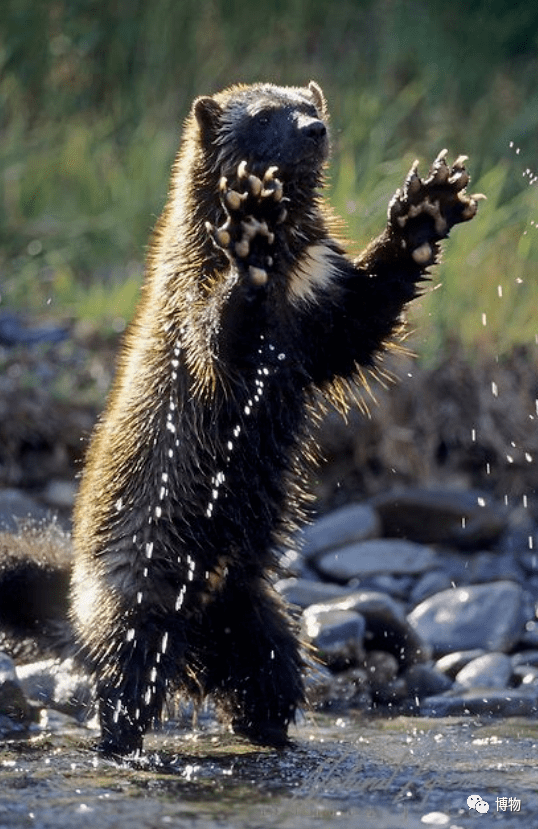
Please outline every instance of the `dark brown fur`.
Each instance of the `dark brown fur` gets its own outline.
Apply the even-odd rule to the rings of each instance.
[[[276,565],[274,550],[302,515],[301,473],[308,447],[308,413],[318,391],[342,406],[346,389],[358,381],[400,327],[400,313],[438,254],[438,242],[455,223],[474,216],[477,203],[463,192],[468,177],[460,159],[451,170],[440,156],[426,182],[413,172],[391,203],[387,228],[355,262],[347,257],[320,191],[328,149],[326,106],[320,87],[282,88],[263,84],[232,89],[194,102],[173,169],[168,201],[153,238],[140,304],[124,343],[115,383],[104,415],[90,445],[75,514],[75,557],[72,617],[81,649],[96,677],[104,752],[123,753],[140,749],[145,730],[160,719],[167,692],[177,689],[197,698],[212,695],[237,731],[262,742],[284,742],[288,725],[303,697],[300,649],[291,623],[268,578]]]

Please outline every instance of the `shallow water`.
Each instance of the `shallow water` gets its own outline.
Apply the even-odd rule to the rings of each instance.
[[[6,741],[0,749],[0,829],[15,827],[38,829],[91,829],[181,827],[232,829],[334,827],[365,829],[420,829],[430,826],[460,827],[492,825],[527,828],[538,825],[538,722],[524,720],[491,721],[487,724],[463,719],[429,720],[416,718],[370,719],[355,715],[340,717],[315,716],[293,731],[294,747],[281,751],[259,749],[215,729],[192,734],[170,728],[147,739],[144,759],[119,765],[100,758],[90,749],[96,735],[85,730],[40,734],[29,739]],[[475,793],[490,805],[487,815],[468,808],[467,798]]]

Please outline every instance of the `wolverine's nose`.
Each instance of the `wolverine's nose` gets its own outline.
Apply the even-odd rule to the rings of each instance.
[[[303,116],[299,121],[299,127],[301,132],[305,137],[317,140],[324,138],[327,133],[327,128],[323,121],[313,118]]]

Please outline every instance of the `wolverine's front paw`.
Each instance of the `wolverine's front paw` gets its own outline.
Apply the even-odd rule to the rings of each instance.
[[[248,172],[247,163],[243,161],[238,165],[237,178],[233,188],[226,177],[222,177],[219,183],[220,199],[227,218],[219,228],[206,222],[207,229],[216,245],[220,248],[242,269],[246,269],[250,278],[254,284],[262,285],[267,282],[268,272],[273,264],[272,247],[275,241],[275,227],[284,221],[286,214],[282,184],[276,175],[277,167],[269,167],[262,179]]]
[[[450,168],[446,161],[447,150],[442,150],[432,165],[429,176],[423,180],[417,175],[418,161],[413,164],[402,189],[397,191],[389,205],[388,213],[389,225],[395,235],[401,238],[402,247],[406,248],[416,263],[423,267],[434,262],[436,251],[436,242],[447,236],[454,225],[472,219],[476,213],[479,200],[486,197],[481,194],[468,195],[465,190],[470,178],[465,166],[466,156],[459,156]]]

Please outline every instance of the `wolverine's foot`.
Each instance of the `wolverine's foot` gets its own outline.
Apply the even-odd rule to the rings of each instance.
[[[434,161],[428,177],[423,180],[417,175],[418,161],[413,164],[402,189],[398,190],[390,202],[388,212],[389,226],[394,234],[401,238],[402,247],[406,248],[416,263],[425,268],[435,260],[436,242],[447,236],[454,225],[472,219],[476,213],[479,200],[486,197],[481,194],[468,195],[465,190],[470,178],[465,166],[466,156],[459,156],[450,168],[446,161],[447,150],[443,150]]]
[[[275,241],[275,227],[286,219],[286,210],[282,184],[276,175],[277,167],[269,167],[262,179],[248,172],[247,162],[242,161],[237,168],[237,180],[232,188],[227,178],[222,176],[219,185],[221,202],[227,217],[225,222],[217,228],[207,222],[206,227],[217,247],[223,249],[229,258],[249,273],[249,277],[254,284],[261,285],[266,284],[268,277],[267,273],[273,265],[272,247]]]
[[[287,734],[287,725],[279,723],[254,723],[241,719],[237,719],[232,722],[232,729],[235,734],[249,739],[253,743],[259,745],[269,746],[277,748],[288,746],[292,743]]]

